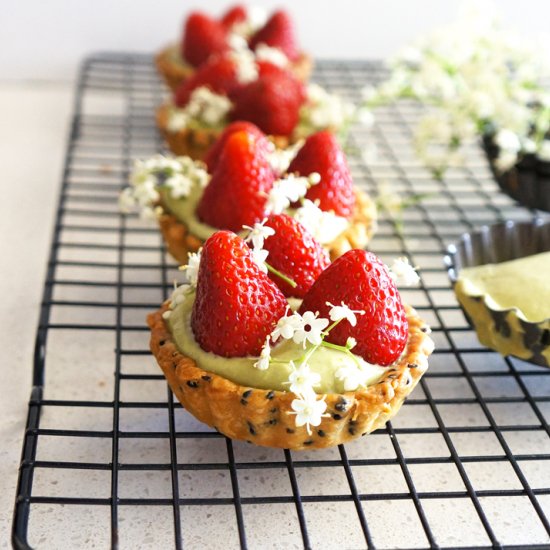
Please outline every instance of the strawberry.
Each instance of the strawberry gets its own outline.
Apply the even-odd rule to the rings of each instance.
[[[387,268],[373,253],[362,250],[350,250],[331,264],[318,278],[304,298],[299,312],[318,311],[321,317],[328,318],[330,308],[326,302],[336,305],[343,303],[353,310],[362,310],[366,313],[358,316],[355,328],[345,319],[332,329],[326,339],[330,342],[341,345],[345,345],[347,338],[352,336],[358,343],[352,352],[362,357],[368,362],[385,366],[394,362],[401,354],[406,344],[408,335],[408,322],[400,296]]]
[[[220,21],[222,25],[225,29],[229,30],[235,25],[247,21],[247,12],[246,8],[242,5],[238,4],[227,10],[222,17]]]
[[[250,250],[241,238],[228,231],[220,231],[213,234],[205,243],[202,251],[196,291],[196,296],[191,315],[191,326],[196,340],[204,350],[226,357],[256,356],[260,354],[261,348],[277,322],[285,314],[287,302],[282,293],[266,274],[261,271],[252,258]]]
[[[252,225],[265,217],[266,198],[273,185],[275,176],[265,154],[267,138],[257,136],[247,131],[240,131],[232,134],[228,137],[218,162],[216,169],[201,198],[196,210],[199,220],[216,228],[229,229],[236,232],[241,230],[243,225]]]
[[[204,63],[211,55],[221,53],[228,50],[227,32],[221,23],[200,12],[194,12],[190,14],[185,23],[181,48],[181,55],[184,60],[194,67],[197,67]]]
[[[206,156],[205,161],[209,173],[212,174],[215,170],[224,147],[229,136],[234,133],[240,131],[246,131],[250,134],[257,136],[259,138],[265,138],[265,134],[252,123],[243,121],[235,121],[237,122],[230,123],[223,131],[209,150]]]
[[[245,120],[255,123],[264,133],[272,135],[291,135],[299,119],[299,111],[304,99],[303,86],[287,71],[280,72],[266,75],[248,84],[236,93],[234,97],[234,107],[230,115],[233,120]]]
[[[250,48],[255,49],[259,43],[263,43],[269,46],[278,48],[283,51],[290,60],[296,60],[299,55],[293,23],[288,13],[283,10],[277,10],[270,18],[265,25],[254,34],[250,41]]]
[[[176,106],[181,107],[185,106],[188,102],[192,93],[195,89],[203,86],[209,88],[212,92],[229,96],[233,94],[242,87],[237,78],[237,71],[235,62],[230,55],[213,56],[194,72],[192,76],[182,82],[176,91],[174,99]]]
[[[338,144],[334,135],[327,131],[320,131],[308,137],[289,166],[288,172],[306,176],[313,172],[319,173],[321,177],[320,183],[311,187],[305,196],[312,201],[319,200],[319,207],[326,211],[333,211],[337,215],[348,218],[352,215],[355,203],[352,178],[343,152]]]
[[[306,293],[323,270],[327,268],[330,263],[328,254],[303,225],[286,214],[270,215],[265,225],[274,229],[275,233],[264,241],[264,249],[269,252],[267,260],[270,265],[297,283],[295,288],[273,273],[268,274],[287,297],[294,297],[303,298]]]

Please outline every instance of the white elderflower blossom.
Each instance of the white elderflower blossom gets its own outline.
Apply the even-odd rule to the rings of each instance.
[[[288,414],[296,414],[296,426],[300,427],[305,425],[309,435],[311,435],[311,426],[315,427],[320,425],[323,417],[330,416],[326,413],[327,405],[323,396],[320,400],[314,392],[310,392],[292,401],[291,405],[292,411]]]
[[[197,88],[193,91],[187,104],[181,108],[173,107],[170,111],[167,128],[171,132],[175,133],[187,127],[191,120],[196,120],[208,126],[215,126],[223,122],[232,107],[232,103],[226,96],[214,93],[207,87],[202,86]]]
[[[314,345],[320,345],[323,339],[323,332],[329,323],[328,319],[322,318],[318,318],[318,313],[314,313],[310,311],[305,311],[301,317],[301,324],[295,331],[293,337],[293,341],[298,344],[302,344],[304,348],[308,342]],[[301,314],[295,313],[296,314],[299,318]]]
[[[297,153],[304,143],[304,140],[299,140],[292,145],[281,149],[277,148],[273,143],[269,142],[270,149],[267,155],[268,161],[274,172],[278,175],[283,174],[287,171],[290,164],[295,157]]]
[[[302,362],[298,368],[296,368],[294,362],[290,360],[289,364],[294,369],[289,377],[290,391],[297,395],[304,395],[314,391],[313,388],[319,385],[321,377],[318,373],[312,372],[309,366],[306,362]]]
[[[180,266],[179,270],[185,271],[186,278],[188,283],[191,287],[196,287],[198,279],[198,275],[200,266],[201,255],[202,249],[199,249],[199,251],[195,253],[188,253],[188,265]]]
[[[335,376],[339,381],[343,382],[344,391],[356,391],[360,386],[363,387],[367,385],[368,375],[366,372],[355,365],[346,365],[341,367],[335,372]]]
[[[329,315],[331,321],[336,322],[345,319],[349,322],[352,327],[356,326],[357,322],[356,314],[363,315],[366,313],[362,310],[352,310],[342,301],[340,306],[331,304],[330,302],[326,302],[326,305],[330,306]]]
[[[271,213],[278,214],[282,213],[285,209],[289,208],[292,203],[296,202],[305,196],[310,187],[320,182],[320,175],[317,173],[313,173],[306,177],[293,174],[288,174],[274,182],[273,186],[268,195],[266,206],[267,210]]]
[[[281,337],[288,340],[293,338],[295,333],[302,325],[302,317],[297,313],[293,313],[292,315],[288,315],[289,308],[288,306],[284,316],[279,319],[277,324],[271,335],[272,341],[275,342]]]
[[[256,57],[258,61],[265,61],[277,66],[284,68],[289,64],[288,58],[280,48],[272,47],[264,43],[261,43],[256,46],[255,51]]]
[[[411,265],[406,257],[401,257],[394,260],[390,269],[390,275],[397,286],[414,286],[419,284],[420,278],[416,271],[416,268]]]
[[[252,259],[258,267],[263,273],[268,273],[268,269],[266,264],[266,260],[269,253],[267,250],[259,248],[253,248],[250,250]]]
[[[247,84],[256,80],[257,80],[259,74],[254,53],[248,49],[246,41],[240,37],[233,35],[236,37],[243,40],[245,45],[240,49],[235,49],[231,53],[231,57],[235,63],[237,80],[240,84]]]
[[[349,227],[349,222],[345,217],[338,216],[331,211],[329,212],[321,210],[317,204],[305,198],[300,208],[295,211],[294,217],[322,244],[329,243]]]
[[[269,368],[271,356],[270,338],[268,336],[261,351],[260,358],[254,363],[254,367],[260,370],[266,370]]]
[[[327,128],[339,128],[354,117],[355,113],[355,109],[354,105],[344,100],[339,96],[328,92],[320,86],[311,82],[307,88],[306,92],[307,96],[307,101],[304,107],[306,114],[307,122],[313,130],[321,130]]]
[[[270,227],[265,225],[267,218],[265,218],[260,222],[255,223],[253,227],[245,225],[243,225],[243,229],[247,229],[249,232],[247,236],[244,239],[245,242],[252,242],[254,248],[263,248],[265,239],[266,239],[275,234],[275,230]]]

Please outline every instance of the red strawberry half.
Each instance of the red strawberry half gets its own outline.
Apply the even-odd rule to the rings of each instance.
[[[228,50],[227,32],[221,23],[200,12],[192,12],[186,20],[184,27],[183,37],[181,45],[181,54],[184,60],[194,67],[198,67],[208,59],[211,55],[221,53]]]
[[[206,156],[205,161],[209,173],[212,174],[215,170],[224,147],[229,136],[234,133],[241,131],[245,131],[260,138],[265,138],[266,137],[257,126],[249,122],[241,121],[237,121],[228,125],[223,131],[209,150]]]
[[[355,328],[346,320],[341,321],[327,336],[327,341],[344,346],[348,337],[354,337],[358,343],[352,351],[372,364],[388,365],[394,362],[401,354],[406,344],[408,335],[408,323],[400,296],[387,268],[373,253],[362,250],[350,250],[330,265],[318,278],[304,298],[299,312],[318,311],[321,317],[328,318],[330,308],[326,302],[336,305],[343,303],[353,310],[362,310],[366,313],[358,316]]]
[[[313,172],[319,173],[321,177],[320,183],[311,187],[305,197],[313,201],[319,200],[319,208],[325,211],[333,211],[337,215],[348,218],[352,215],[355,204],[355,197],[352,179],[345,156],[334,135],[327,131],[321,131],[308,137],[288,168],[288,173],[297,173],[303,176],[307,176]]]
[[[250,41],[250,45],[251,49],[255,49],[258,44],[263,43],[269,46],[278,48],[283,51],[290,60],[296,60],[299,55],[293,23],[288,13],[283,10],[279,10],[274,13],[263,27],[256,32]]]
[[[269,252],[267,262],[273,267],[297,283],[295,288],[273,273],[268,274],[271,278],[283,292],[285,296],[302,298],[310,288],[322,271],[328,267],[330,261],[327,253],[303,225],[286,214],[270,215],[265,225],[272,228],[276,233],[264,240],[264,249]]]
[[[235,25],[242,22],[246,21],[247,17],[247,12],[246,8],[242,5],[239,4],[232,7],[225,12],[220,21],[223,27],[229,30]]]
[[[234,108],[230,115],[233,120],[245,120],[254,123],[265,133],[271,135],[290,135],[299,121],[299,111],[304,99],[303,85],[295,77],[286,71],[279,71],[267,74],[245,86],[234,95]]]
[[[267,141],[265,137],[259,137],[253,133],[245,131],[239,131],[230,135],[227,139],[215,171],[202,196],[197,208],[196,212],[200,220],[214,227],[222,229],[228,229],[236,232],[241,230],[243,225],[252,225],[265,217],[266,198],[273,185],[275,177],[266,155]]]
[[[175,104],[179,107],[185,106],[188,102],[193,91],[200,87],[208,87],[212,92],[230,96],[242,87],[237,78],[237,71],[235,62],[230,55],[221,55],[212,57],[197,69],[191,77],[183,81],[176,91],[174,99]]]
[[[251,355],[258,356],[267,337],[273,329],[279,318],[285,314],[287,302],[280,290],[258,267],[252,259],[250,250],[241,238],[229,231],[220,231],[211,236],[205,243],[202,251],[195,298],[191,318],[191,326],[196,340],[202,349],[226,357],[237,357]]]

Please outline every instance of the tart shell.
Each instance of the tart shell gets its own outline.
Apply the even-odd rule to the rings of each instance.
[[[173,44],[164,48],[157,53],[155,57],[155,64],[158,72],[162,77],[167,86],[175,93],[180,84],[192,76],[196,69],[192,66],[185,63],[174,61],[174,52],[177,52],[178,46]],[[307,82],[311,76],[313,65],[312,58],[302,51],[297,59],[290,64],[289,68],[294,75],[302,82]]]
[[[377,224],[377,212],[375,203],[366,193],[356,188],[355,190],[356,200],[355,210],[349,227],[344,231],[333,241],[325,246],[328,250],[332,261],[339,257],[349,250],[359,248],[365,248],[376,230]],[[197,251],[203,242],[191,233],[183,222],[170,213],[166,212],[159,217],[159,226],[168,250],[175,260],[181,264],[186,264],[188,260],[188,253]]]
[[[156,120],[157,126],[171,151],[178,156],[188,156],[195,160],[204,160],[209,149],[217,139],[224,129],[224,127],[214,128],[184,128],[174,132],[168,129],[169,116],[171,108],[169,104],[164,103],[156,110]],[[269,136],[269,139],[279,148],[287,148],[291,142],[287,136]]]
[[[429,330],[413,308],[406,306],[409,329],[409,338],[404,352],[396,364],[389,367],[379,382],[362,390],[340,394],[329,394],[325,396],[329,416],[323,418],[320,426],[312,428],[312,433],[308,434],[305,426],[296,427],[291,405],[296,396],[288,392],[251,388],[237,384],[225,378],[202,369],[194,360],[179,351],[161,315],[170,307],[165,303],[160,310],[148,316],[148,323],[151,330],[150,346],[173,392],[182,405],[198,419],[230,438],[244,440],[264,446],[301,450],[334,446],[367,434],[381,427],[397,413],[406,398],[414,388],[428,367],[428,357],[433,349],[433,342],[427,334]]]

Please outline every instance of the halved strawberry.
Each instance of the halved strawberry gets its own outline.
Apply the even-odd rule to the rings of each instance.
[[[209,173],[212,174],[215,170],[224,147],[229,136],[236,132],[245,131],[260,138],[264,138],[266,137],[260,129],[252,123],[244,121],[236,121],[228,125],[210,148],[206,156],[205,161]]]
[[[294,288],[274,273],[268,274],[287,297],[303,297],[323,270],[327,268],[330,262],[327,252],[323,248],[300,222],[285,214],[270,215],[265,224],[276,232],[264,241],[264,249],[269,252],[267,262],[273,267],[291,279],[298,285]]]
[[[292,161],[288,169],[288,173],[297,173],[303,176],[307,176],[313,172],[319,173],[321,177],[320,183],[311,187],[305,196],[312,201],[319,200],[319,207],[326,211],[333,211],[337,215],[348,218],[353,214],[355,199],[351,174],[345,156],[334,135],[328,131],[321,131],[309,136]]]
[[[254,123],[265,133],[271,135],[290,135],[299,121],[299,110],[304,100],[303,85],[292,75],[286,71],[278,71],[264,76],[248,84],[234,94],[234,107],[230,115],[233,120],[246,120]]]
[[[273,185],[275,176],[266,156],[266,138],[247,131],[239,131],[228,136],[216,169],[201,198],[196,210],[197,215],[201,221],[217,228],[231,230],[236,232],[241,230],[243,225],[251,225],[265,218],[266,198]]]
[[[181,54],[183,59],[193,67],[197,67],[208,60],[210,56],[224,52],[229,49],[226,30],[221,23],[205,14],[200,12],[192,12],[185,22],[181,46]]]
[[[246,21],[247,17],[247,11],[245,6],[238,4],[227,10],[221,18],[220,22],[225,28],[229,30],[235,25],[242,22]]]
[[[357,316],[357,323],[354,327],[345,319],[330,331],[327,341],[344,346],[349,336],[356,339],[357,343],[352,352],[361,356],[368,362],[385,366],[393,363],[401,354],[406,344],[408,336],[408,323],[403,305],[398,291],[385,265],[373,253],[362,250],[350,250],[331,264],[319,277],[305,296],[299,311],[318,311],[321,317],[328,318],[330,306],[326,302],[336,305],[343,303],[353,310],[361,310],[366,313]]]
[[[198,88],[203,86],[218,94],[230,96],[243,86],[238,82],[236,63],[229,54],[212,57],[194,72],[192,76],[182,82],[175,93],[174,100],[176,106],[183,107],[187,104],[193,91]]]
[[[288,13],[283,10],[277,10],[270,18],[263,27],[254,34],[250,41],[250,48],[255,49],[258,44],[263,43],[269,46],[278,48],[283,51],[290,60],[296,60],[299,55],[293,23]]]
[[[260,269],[252,258],[250,250],[241,238],[228,231],[219,231],[211,236],[204,245],[201,256],[196,292],[196,296],[191,315],[191,325],[195,339],[204,350],[226,357],[256,356],[260,354],[264,342],[273,329],[279,318],[285,314],[287,302],[280,290]]]

